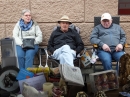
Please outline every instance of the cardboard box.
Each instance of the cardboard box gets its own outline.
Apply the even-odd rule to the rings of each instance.
[[[38,90],[42,90],[43,88],[43,83],[47,82],[46,81],[44,74],[42,72],[42,74],[35,76],[34,77],[22,80],[19,80],[20,93],[21,92],[22,94],[23,87],[22,86],[23,81],[24,82],[33,87],[37,89]]]
[[[119,83],[118,79],[117,72],[116,70],[109,70],[105,71],[94,73],[89,74],[91,89],[92,87],[92,92],[94,92],[94,93],[98,91],[107,91],[115,89],[118,89],[119,87]]]

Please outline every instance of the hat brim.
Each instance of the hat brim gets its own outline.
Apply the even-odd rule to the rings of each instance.
[[[67,23],[72,24],[72,22],[68,21],[58,21],[58,23],[63,22],[69,22]]]
[[[102,18],[101,21],[106,19],[107,20],[113,20],[110,18]]]

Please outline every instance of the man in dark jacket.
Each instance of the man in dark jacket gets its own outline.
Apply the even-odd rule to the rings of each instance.
[[[112,69],[112,65],[111,63],[112,59],[116,60],[118,62],[121,56],[124,54],[123,47],[126,41],[126,38],[124,30],[118,25],[113,23],[112,22],[112,18],[110,14],[108,13],[104,13],[101,17],[101,24],[97,25],[93,30],[90,38],[90,42],[93,44],[97,44],[99,48],[97,52],[99,58],[102,62],[104,67],[104,70],[108,70]]]
[[[74,66],[73,61],[76,57],[76,55],[80,53],[84,48],[84,45],[79,34],[80,33],[77,33],[74,29],[70,29],[69,26],[71,24],[72,24],[70,21],[68,16],[64,15],[58,22],[60,26],[58,27],[57,28],[57,29],[53,31],[48,42],[48,47],[47,45],[48,52],[49,50],[52,54],[53,58],[59,60],[60,64],[64,64]]]

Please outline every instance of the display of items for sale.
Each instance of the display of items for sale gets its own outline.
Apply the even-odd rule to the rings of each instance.
[[[98,91],[107,91],[115,89],[118,89],[119,88],[119,84],[118,80],[117,71],[115,70],[108,70],[106,71],[98,72],[89,74],[90,82],[92,90],[94,93]]]

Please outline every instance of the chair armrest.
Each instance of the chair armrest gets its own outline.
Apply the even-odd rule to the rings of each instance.
[[[98,45],[97,44],[93,44],[93,51],[97,51],[98,47]]]
[[[95,48],[98,48],[98,45],[97,44],[93,44],[94,49]]]

